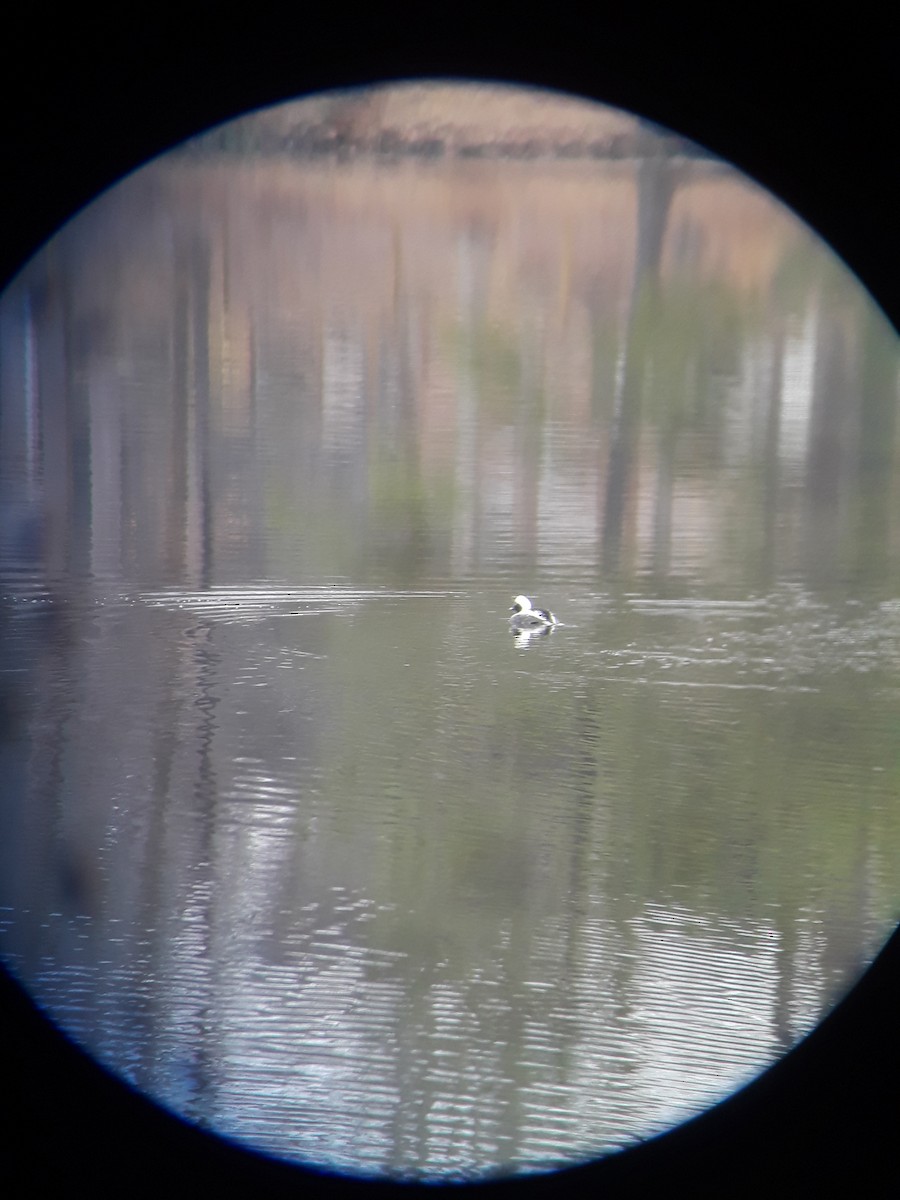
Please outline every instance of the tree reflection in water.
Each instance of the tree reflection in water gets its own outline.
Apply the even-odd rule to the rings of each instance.
[[[346,97],[314,121],[283,111],[138,173],[88,209],[36,259],[0,302],[4,609],[2,751],[14,787],[0,817],[0,881],[6,960],[52,1014],[114,1070],[197,1122],[278,1154],[354,1171],[454,1177],[573,1161],[666,1126],[737,1086],[801,1036],[880,945],[897,909],[896,671],[899,664],[896,339],[854,282],[802,227],[739,176],[624,118],[554,140],[525,121],[453,149],[453,131],[428,123],[404,141],[393,92],[355,113]],[[509,637],[508,596],[540,593],[566,624],[549,636]]]

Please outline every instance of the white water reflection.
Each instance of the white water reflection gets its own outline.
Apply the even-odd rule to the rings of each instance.
[[[335,584],[324,587],[289,588],[264,583],[254,587],[216,587],[198,593],[186,593],[178,589],[141,593],[138,600],[152,607],[173,608],[227,622],[257,621],[264,617],[349,613],[368,601],[394,601],[405,598],[413,599],[425,597],[441,598],[459,596],[459,592],[435,590],[415,592],[352,588]]]

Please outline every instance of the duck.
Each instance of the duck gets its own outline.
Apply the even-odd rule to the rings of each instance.
[[[511,614],[509,621],[510,627],[516,631],[549,629],[560,624],[555,614],[547,609],[533,607],[531,600],[527,596],[521,595],[516,596],[510,610]]]

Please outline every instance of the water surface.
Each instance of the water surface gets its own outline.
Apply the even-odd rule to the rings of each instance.
[[[280,1156],[362,1174],[456,1179],[579,1161],[668,1127],[745,1083],[808,1032],[878,950],[898,917],[900,622],[896,340],[861,290],[805,229],[743,180],[715,164],[577,163],[323,163],[186,158],[148,167],[89,209],[7,291],[0,306],[4,803],[0,807],[0,954],[48,1012],[115,1072],[195,1123]],[[525,590],[565,622],[547,637],[514,638],[505,622],[512,596]]]

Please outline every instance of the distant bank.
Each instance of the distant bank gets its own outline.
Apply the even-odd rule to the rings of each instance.
[[[560,159],[626,159],[646,153],[650,128],[655,152],[708,158],[706,151],[688,140],[647,124],[627,113],[573,97],[530,89],[481,84],[411,83],[325,93],[257,112],[219,127],[185,145],[186,152],[282,155],[303,159],[375,157],[388,160],[445,158],[523,160]]]

